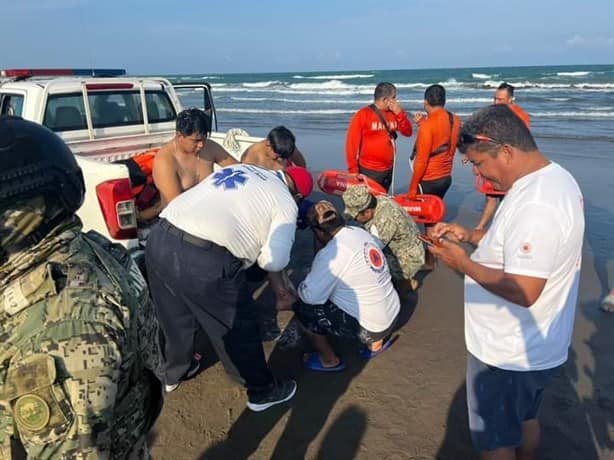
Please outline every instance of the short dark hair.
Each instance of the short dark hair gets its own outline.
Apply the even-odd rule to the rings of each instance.
[[[182,111],[177,115],[176,124],[176,132],[177,132],[184,136],[189,136],[195,133],[201,134],[207,137],[211,131],[211,118],[203,111],[197,108],[190,108]]]
[[[273,151],[286,160],[291,156],[295,149],[295,137],[290,130],[283,126],[278,126],[270,131],[267,136],[267,139],[270,144]]]
[[[512,97],[514,96],[514,86],[511,85],[506,82],[502,82],[497,88],[497,90],[505,90],[511,98]]]
[[[320,224],[312,225],[312,227],[319,229],[327,234],[331,235],[339,228],[345,226],[345,220],[343,216],[338,213],[335,213],[334,217],[327,221]]]
[[[387,82],[381,82],[377,84],[374,93],[374,99],[376,100],[381,99],[387,97],[392,97],[396,95],[396,88],[394,84]]]
[[[537,150],[537,145],[530,131],[519,117],[505,104],[499,104],[486,107],[474,113],[462,126],[458,148],[463,154],[471,144],[477,151],[484,152],[492,152],[494,157],[497,143],[485,142],[478,142],[470,144],[463,144],[463,137],[481,135],[487,136],[498,142],[511,145],[524,152],[528,152]]]
[[[427,87],[424,94],[424,98],[428,103],[429,105],[434,106],[444,106],[446,101],[446,96],[445,89],[442,85],[438,84],[434,84]]]

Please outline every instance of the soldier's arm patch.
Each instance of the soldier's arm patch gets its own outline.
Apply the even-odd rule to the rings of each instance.
[[[0,309],[3,309],[7,314],[13,316],[25,308],[51,295],[56,295],[57,293],[55,282],[52,273],[52,264],[42,264],[37,267],[26,275],[22,276],[10,284],[5,288],[0,296]]]
[[[54,359],[50,356],[45,354],[34,354],[15,364],[11,364],[5,383],[0,390],[0,400],[9,401],[12,412],[13,418],[21,440],[26,448],[57,442],[63,438],[70,428],[74,418],[70,404],[61,386],[56,383],[56,371]]]

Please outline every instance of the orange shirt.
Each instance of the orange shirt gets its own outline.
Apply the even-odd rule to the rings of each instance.
[[[459,138],[461,121],[457,115],[453,115],[452,133],[448,113],[444,108],[434,108],[424,122],[420,123],[416,141],[416,154],[413,166],[413,174],[409,189],[409,195],[411,196],[417,193],[419,183],[424,180],[436,180],[451,175],[454,155]],[[448,147],[446,152],[435,154],[431,153],[446,143]]]
[[[364,168],[377,171],[383,171],[393,168],[394,146],[386,128],[376,113],[367,106],[359,110],[352,118],[349,125],[346,140],[346,160],[349,172],[357,173],[359,164]],[[389,111],[381,111],[391,130],[398,131],[405,136],[409,137],[412,133],[412,126],[404,111],[395,114]]]
[[[527,128],[530,128],[530,118],[528,114],[516,104],[508,104],[508,106],[514,113],[516,115],[523,121]]]

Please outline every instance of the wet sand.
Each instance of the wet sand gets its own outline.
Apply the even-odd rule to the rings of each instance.
[[[268,289],[259,299],[270,366],[278,377],[297,379],[298,392],[291,402],[254,414],[245,407],[246,397],[241,386],[229,380],[211,352],[206,353],[209,367],[167,396],[164,409],[151,434],[152,455],[156,459],[351,459],[476,459],[471,445],[467,424],[464,378],[466,356],[463,333],[462,277],[442,265],[424,277],[417,294],[405,299],[403,309],[405,323],[398,332],[398,340],[386,353],[369,362],[360,360],[354,343],[336,342],[336,347],[348,363],[347,371],[337,374],[319,374],[303,370],[299,361],[305,346],[293,339],[291,313],[279,314],[277,323],[284,332],[279,340],[270,340],[277,332],[271,308],[272,297]],[[540,459],[568,460],[614,459],[614,315],[601,312],[598,307],[603,282],[599,267],[606,266],[611,258],[593,257],[595,245],[587,234],[579,300],[572,347],[566,368],[549,387],[542,408],[542,437]],[[309,231],[299,231],[293,253],[292,278],[296,283],[304,276],[312,255],[312,241]],[[476,218],[475,211],[461,213],[453,205],[448,211],[460,223],[473,224]]]

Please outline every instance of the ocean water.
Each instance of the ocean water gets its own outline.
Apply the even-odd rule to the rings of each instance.
[[[478,109],[492,103],[495,88],[504,81],[514,85],[516,101],[531,117],[531,129],[540,149],[553,160],[560,163],[574,174],[585,195],[588,242],[601,264],[601,276],[606,277],[607,265],[614,257],[614,127],[614,65],[597,65],[413,70],[375,70],[241,74],[166,75],[172,82],[207,81],[212,85],[220,132],[235,127],[244,128],[250,135],[263,136],[273,127],[284,124],[296,134],[298,145],[307,157],[310,168],[316,172],[325,169],[341,169],[345,168],[344,151],[345,134],[350,117],[361,107],[372,102],[374,86],[379,82],[388,81],[397,85],[399,101],[405,110],[412,113],[421,110],[425,87],[436,82],[442,84],[447,90],[447,108],[465,118]],[[474,189],[470,168],[463,168],[459,158],[453,172],[453,186],[446,197],[447,217],[453,219],[461,216],[467,221],[477,220],[484,200]],[[411,172],[408,158],[415,139],[415,134],[410,138],[398,137],[394,189],[396,193],[406,191]],[[201,95],[191,90],[180,93],[184,106],[199,106]]]

